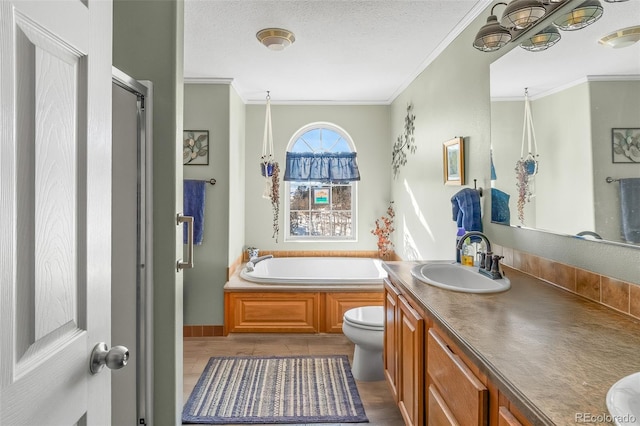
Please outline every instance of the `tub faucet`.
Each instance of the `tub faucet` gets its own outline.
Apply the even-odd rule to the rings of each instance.
[[[270,255],[265,255],[257,257],[252,257],[246,265],[246,269],[250,272],[254,270],[255,265],[261,261],[268,259],[273,258],[273,255],[269,254]]]

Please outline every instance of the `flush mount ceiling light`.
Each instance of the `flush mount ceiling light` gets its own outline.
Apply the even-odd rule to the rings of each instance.
[[[477,49],[484,52],[491,52],[499,49],[510,41],[512,37],[510,32],[499,24],[497,18],[493,11],[496,6],[501,5],[506,5],[508,4],[500,2],[493,6],[491,10],[491,15],[487,18],[487,22],[479,31],[476,36],[473,46]]]
[[[546,9],[540,1],[534,0],[514,0],[509,3],[504,12],[500,24],[507,29],[523,29],[528,27],[545,15]]]
[[[627,47],[639,41],[640,41],[640,26],[634,26],[626,28],[617,30],[601,38],[598,42],[603,45],[614,48],[620,48]]]
[[[295,41],[295,37],[293,33],[285,29],[277,28],[267,28],[259,31],[256,35],[257,39],[264,45],[271,50],[280,51],[291,45]]]
[[[561,36],[558,30],[554,26],[549,26],[535,35],[521,43],[519,46],[528,51],[536,52],[545,50],[557,43],[560,40]]]
[[[603,8],[598,0],[588,0],[583,3],[571,11],[563,15],[554,21],[554,23],[559,29],[567,31],[579,30],[597,21],[603,14]]]

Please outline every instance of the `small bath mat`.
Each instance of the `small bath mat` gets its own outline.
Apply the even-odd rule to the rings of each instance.
[[[200,424],[232,424],[349,423],[368,422],[346,355],[329,356],[211,357],[183,410],[183,423]]]

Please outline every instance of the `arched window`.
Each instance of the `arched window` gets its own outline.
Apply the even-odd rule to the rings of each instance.
[[[286,200],[285,205],[285,240],[317,241],[322,240],[357,240],[356,219],[357,182],[360,178],[357,166],[355,147],[351,138],[345,130],[331,123],[311,123],[294,134],[287,148],[286,170],[284,175]]]

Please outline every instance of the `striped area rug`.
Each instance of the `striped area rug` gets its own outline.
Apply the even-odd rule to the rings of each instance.
[[[331,356],[211,357],[183,410],[183,423],[210,424],[337,423],[368,422],[346,355]]]

